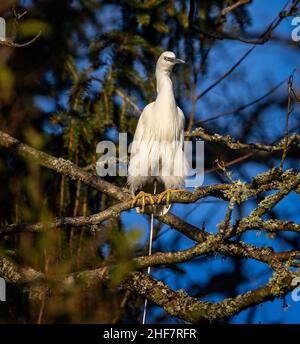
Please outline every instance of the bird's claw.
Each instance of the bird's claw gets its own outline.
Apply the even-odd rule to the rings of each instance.
[[[133,209],[140,198],[142,201],[142,203],[140,209],[140,213],[144,213],[145,209],[146,202],[146,198],[148,198],[149,199],[151,204],[154,205],[155,203],[154,199],[152,194],[144,192],[145,191],[140,191],[134,198],[131,204],[131,206]],[[170,202],[170,195],[173,193],[182,192],[186,191],[183,189],[169,189],[164,191],[160,194],[159,195],[156,203],[159,204],[161,203],[164,197],[166,197],[166,206],[169,206]]]
[[[170,196],[172,193],[183,192],[186,190],[182,189],[168,189],[164,191],[159,195],[159,196],[157,200],[157,204],[160,204],[162,201],[165,196],[166,198],[166,206],[169,206],[170,202]]]
[[[135,197],[132,202],[131,205],[131,206],[133,209],[140,198],[142,200],[142,204],[140,208],[140,212],[143,213],[144,213],[145,209],[146,198],[148,198],[149,199],[151,204],[154,205],[155,202],[154,201],[152,194],[143,192],[144,191],[140,191]]]

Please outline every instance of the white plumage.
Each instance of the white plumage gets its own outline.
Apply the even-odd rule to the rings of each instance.
[[[184,180],[188,173],[188,165],[183,151],[184,135],[184,115],[181,109],[176,105],[170,73],[176,63],[183,63],[185,62],[177,58],[173,52],[166,51],[159,58],[156,65],[157,93],[157,99],[145,107],[139,119],[135,133],[131,149],[131,155],[128,173],[128,184],[133,194],[139,193],[132,202],[133,207],[140,195],[143,201],[141,209],[137,208],[137,212],[145,212],[151,213],[149,247],[149,255],[151,255],[152,248],[154,221],[154,215],[165,215],[170,209],[168,196],[170,192],[176,192],[182,190],[168,190],[183,186]],[[166,205],[155,204],[151,194],[160,193],[157,203],[166,195],[167,199]],[[145,299],[144,309],[142,323],[146,322],[147,299]],[[152,201],[152,205],[145,207],[145,197],[147,197]],[[148,268],[148,274],[150,274],[150,265]]]
[[[139,119],[135,133],[131,149],[131,155],[128,173],[128,184],[131,190],[135,194],[141,190],[148,193],[160,193],[167,189],[171,189],[182,187],[188,171],[188,165],[183,151],[184,133],[184,115],[182,111],[176,104],[173,90],[173,86],[170,75],[175,64],[185,62],[175,57],[174,52],[166,51],[159,58],[156,65],[157,95],[156,100],[145,107]],[[169,206],[154,206],[147,210],[158,215],[164,214],[169,210]]]

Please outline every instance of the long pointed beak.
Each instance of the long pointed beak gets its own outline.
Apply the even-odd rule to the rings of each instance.
[[[181,59],[177,58],[176,57],[174,62],[176,63],[185,64],[185,61]]]

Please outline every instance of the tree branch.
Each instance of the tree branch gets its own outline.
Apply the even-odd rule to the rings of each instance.
[[[70,161],[62,158],[57,158],[29,146],[21,142],[0,130],[0,146],[4,147],[21,156],[30,159],[39,164],[73,179],[79,180],[95,189],[111,196],[114,198],[122,201],[131,198],[130,195],[120,188],[90,173],[79,167]]]

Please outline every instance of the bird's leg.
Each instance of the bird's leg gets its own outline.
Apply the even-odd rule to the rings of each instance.
[[[142,200],[142,204],[140,210],[141,213],[144,213],[145,207],[146,198],[148,198],[149,199],[151,204],[154,205],[154,200],[152,194],[148,193],[143,192],[145,191],[140,191],[135,197],[132,202],[131,205],[132,208],[134,208],[138,200],[140,199]]]
[[[170,200],[170,196],[172,193],[183,192],[187,190],[181,189],[168,189],[164,191],[159,195],[157,202],[157,204],[160,204],[162,201],[165,196],[166,198],[166,206],[169,206]]]

